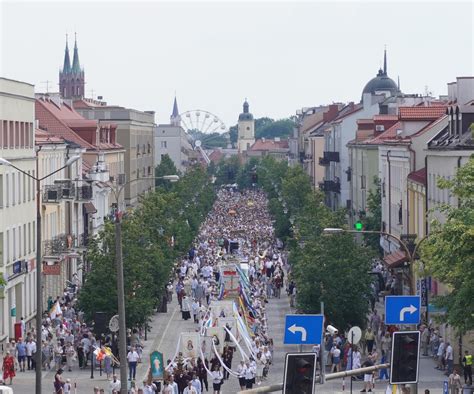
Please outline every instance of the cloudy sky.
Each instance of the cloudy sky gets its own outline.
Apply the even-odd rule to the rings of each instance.
[[[155,110],[157,123],[168,121],[176,91],[181,112],[197,108],[207,110],[221,117],[228,126],[235,123],[245,96],[249,99],[251,111],[258,117],[267,116],[277,119],[294,114],[297,108],[340,101],[358,101],[365,83],[375,75],[382,62],[384,45],[388,51],[388,73],[395,81],[400,77],[402,91],[409,93],[423,93],[427,87],[435,95],[446,94],[446,84],[457,77],[474,74],[473,36],[473,2],[403,2],[372,1],[290,2],[211,2],[107,1],[103,2],[41,1],[25,2],[1,0],[0,72],[2,76],[35,84],[38,92],[46,91],[46,81],[50,81],[49,91],[58,91],[58,71],[63,61],[66,32],[72,49],[76,31],[81,64],[86,72],[86,96],[101,95],[110,103],[145,110]]]

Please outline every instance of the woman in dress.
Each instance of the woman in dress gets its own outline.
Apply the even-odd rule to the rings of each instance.
[[[64,388],[63,390],[64,384],[64,382],[61,375],[62,375],[63,371],[60,367],[55,374],[54,382],[54,386],[55,394],[64,394]]]
[[[11,386],[13,377],[15,377],[15,360],[8,350],[4,357],[2,366],[3,372],[3,379],[6,383],[6,379],[10,379],[9,383]]]
[[[212,374],[213,386],[214,394],[220,394],[220,390],[222,383],[223,379],[223,375],[219,368],[219,366],[215,365],[212,370]]]

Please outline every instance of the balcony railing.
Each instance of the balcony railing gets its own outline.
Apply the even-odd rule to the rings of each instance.
[[[44,255],[49,256],[56,256],[66,252],[72,248],[75,244],[75,236],[68,234],[62,234],[51,238],[53,239],[43,241],[43,251]]]
[[[338,162],[340,161],[339,152],[328,151],[324,151],[323,154],[323,158],[329,162]]]
[[[340,193],[340,182],[338,181],[322,181],[324,182],[320,182],[319,185],[320,190],[324,191],[325,192],[331,192]]]
[[[47,185],[43,187],[43,203],[57,203],[63,199],[70,199],[74,198],[75,192],[75,188],[73,182],[64,182],[60,183],[56,183],[52,185]]]
[[[91,185],[81,185],[83,186],[79,186],[76,190],[76,199],[82,201],[87,200],[91,200],[93,197],[93,190]]]

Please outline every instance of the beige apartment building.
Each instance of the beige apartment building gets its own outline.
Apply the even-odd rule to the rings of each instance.
[[[0,164],[0,274],[6,282],[5,286],[0,286],[0,344],[15,336],[15,325],[23,316],[29,327],[36,312],[36,283],[37,265],[35,260],[36,242],[36,218],[35,185],[31,178],[10,166]],[[0,78],[0,158],[7,160],[15,166],[29,174],[36,177],[36,168],[33,131],[35,119],[34,110],[34,86],[28,83]]]
[[[124,160],[124,167],[125,177],[127,184],[124,189],[126,206],[136,206],[138,200],[138,196],[151,190],[154,185],[154,180],[138,180],[141,178],[154,177],[154,139],[155,115],[153,111],[140,111],[117,106],[109,106],[99,102],[92,102],[84,99],[79,101],[74,101],[74,107],[84,118],[108,123],[112,122],[117,125],[116,133],[117,137],[117,142],[125,149]]]

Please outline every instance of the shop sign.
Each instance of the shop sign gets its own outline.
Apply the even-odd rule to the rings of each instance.
[[[61,271],[61,265],[58,263],[52,264],[54,265],[50,265],[46,262],[43,262],[43,274],[46,275],[60,275]]]

